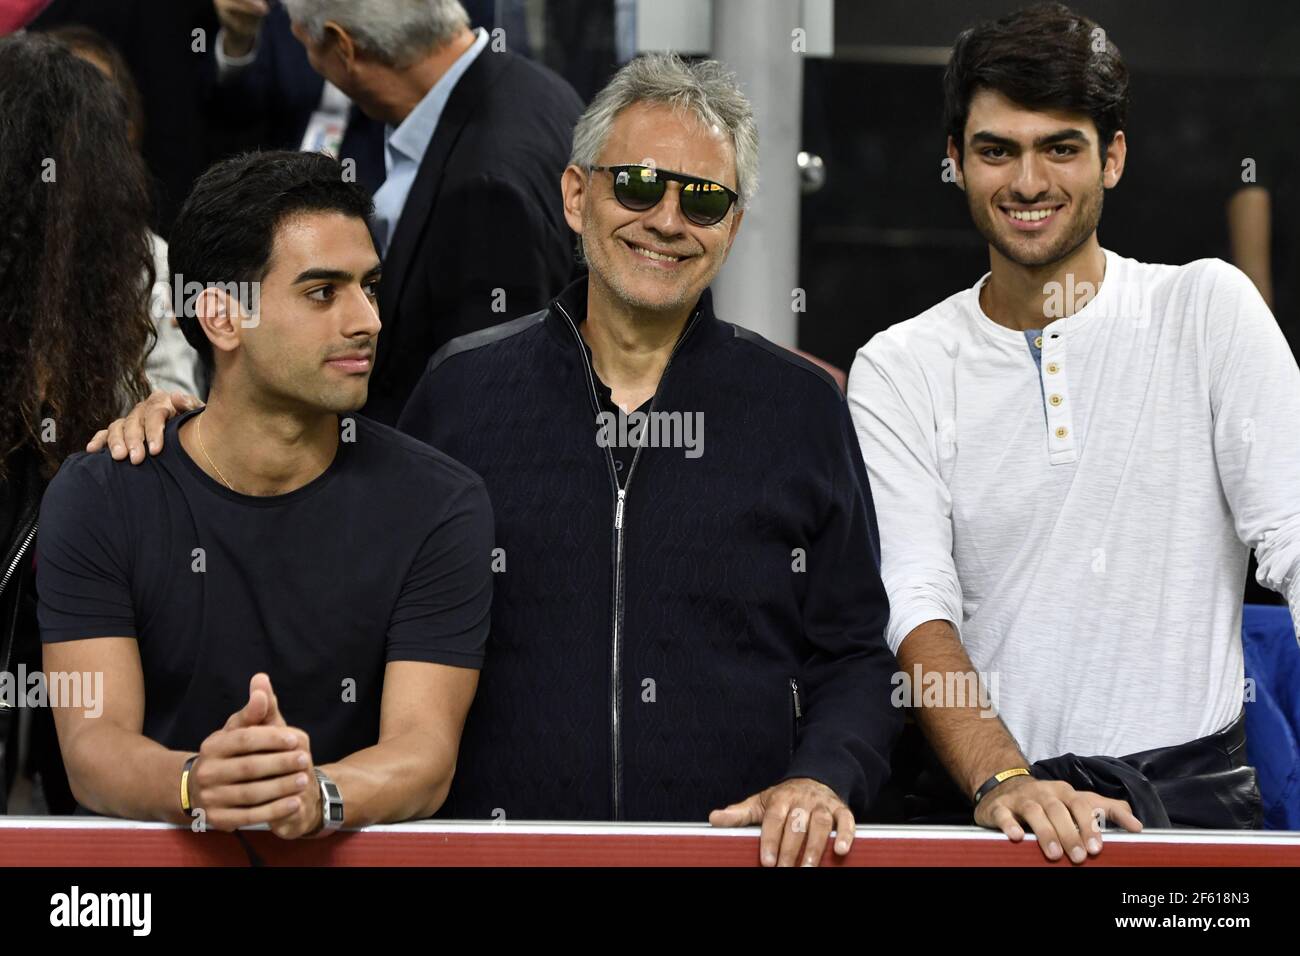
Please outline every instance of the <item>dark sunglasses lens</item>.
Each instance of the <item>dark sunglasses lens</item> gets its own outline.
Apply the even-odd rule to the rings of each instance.
[[[722,220],[726,215],[731,205],[731,196],[720,184],[705,182],[683,184],[680,201],[683,214],[693,222],[702,225],[712,225]]]
[[[664,195],[666,182],[656,177],[653,169],[646,167],[627,167],[616,170],[614,174],[614,188],[615,198],[628,209],[639,211],[648,209],[657,204]]]

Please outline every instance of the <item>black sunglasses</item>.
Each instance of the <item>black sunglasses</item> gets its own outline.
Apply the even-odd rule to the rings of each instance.
[[[716,224],[722,220],[739,197],[737,193],[723,185],[709,180],[644,165],[589,166],[590,171],[607,171],[614,175],[614,196],[623,207],[635,211],[644,211],[654,207],[661,201],[667,189],[667,182],[674,181],[681,184],[678,202],[684,216],[696,225],[708,226]]]

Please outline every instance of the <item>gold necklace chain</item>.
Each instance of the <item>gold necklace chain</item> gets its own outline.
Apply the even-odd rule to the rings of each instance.
[[[201,450],[208,463],[221,479],[224,484],[233,492],[236,491],[213,461],[206,448],[202,438],[201,423],[202,419],[200,415],[196,422],[196,433]]]

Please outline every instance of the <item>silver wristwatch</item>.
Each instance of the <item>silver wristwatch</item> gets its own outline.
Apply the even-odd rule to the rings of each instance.
[[[313,769],[321,790],[322,825],[315,833],[324,834],[337,830],[342,826],[344,818],[344,803],[339,789],[329,776],[318,768]]]

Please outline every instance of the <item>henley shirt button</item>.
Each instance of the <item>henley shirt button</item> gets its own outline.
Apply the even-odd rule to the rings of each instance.
[[[1041,349],[1043,345],[1043,339],[1041,334],[1034,339],[1034,343],[1035,347]]]
[[[1059,439],[1063,439],[1067,437],[1068,433],[1068,429],[1062,425],[1055,430],[1055,436]]]
[[[1059,406],[1063,401],[1062,397],[1058,394],[1052,394],[1049,399],[1051,405],[1055,406]]]
[[[1053,361],[1046,366],[1047,372],[1050,374],[1056,374],[1059,370],[1059,365]]]

